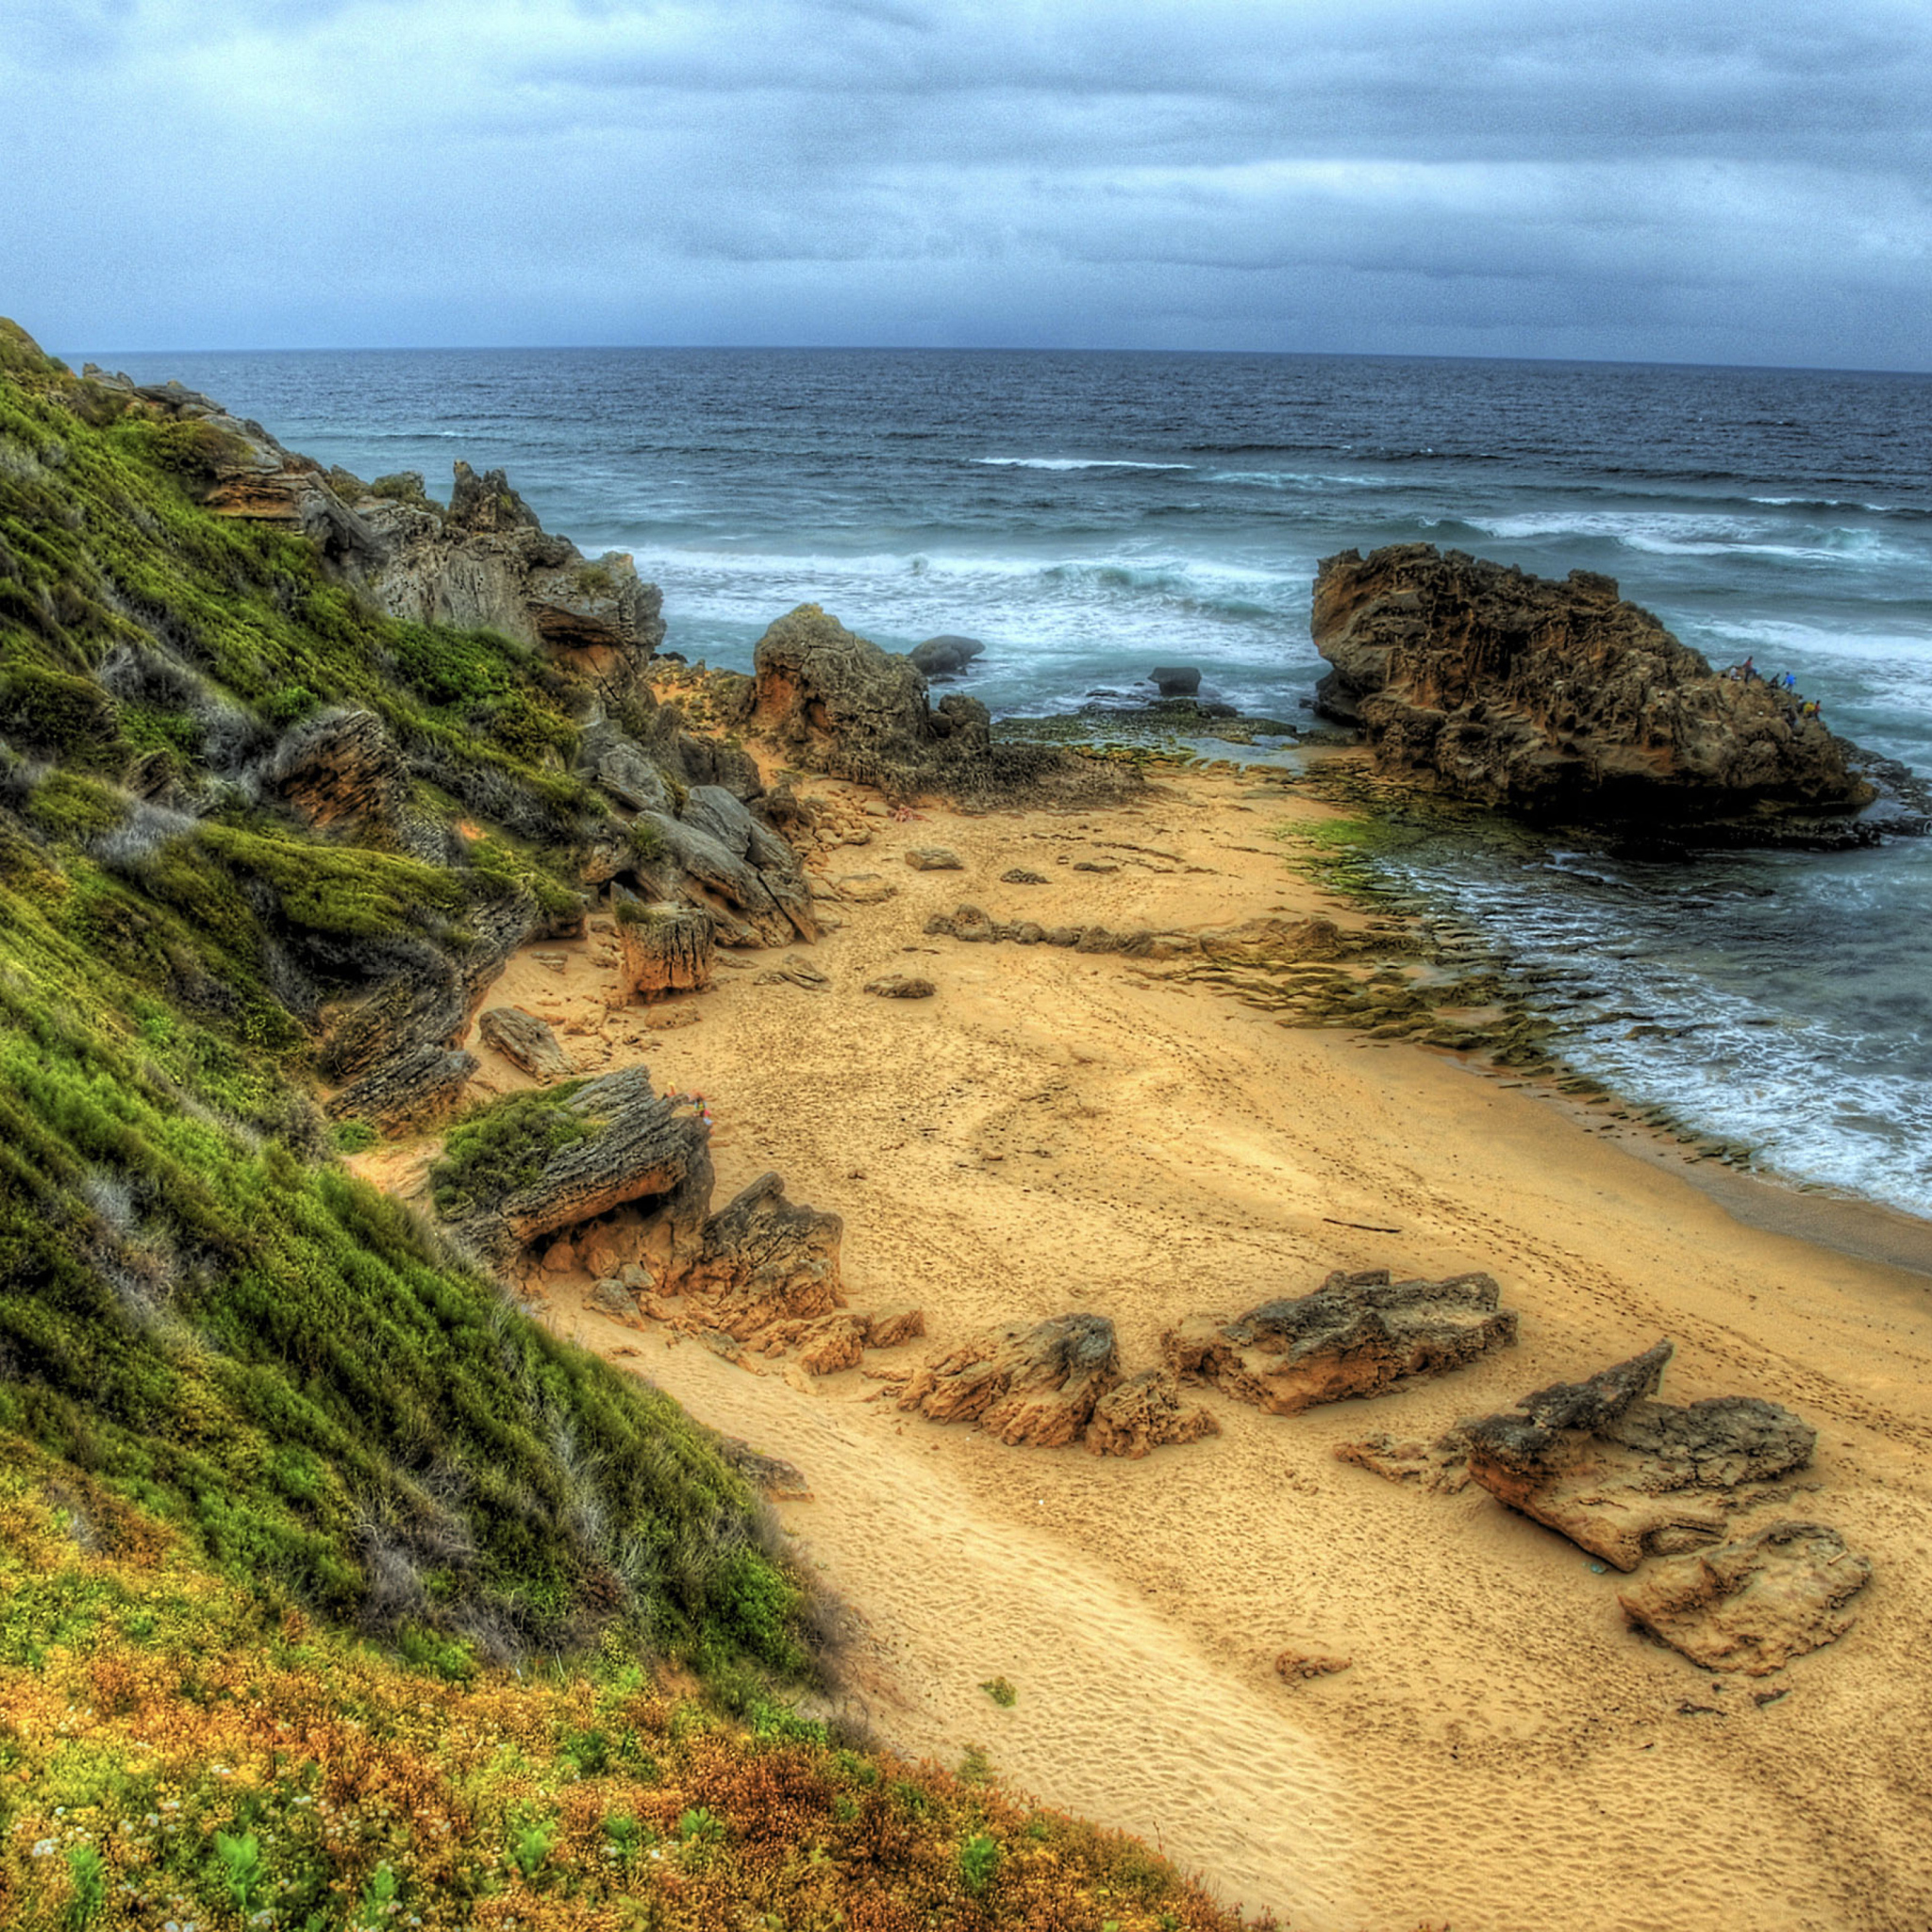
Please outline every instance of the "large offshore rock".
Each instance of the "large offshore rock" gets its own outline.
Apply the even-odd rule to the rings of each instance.
[[[483,1204],[452,1224],[455,1237],[489,1259],[499,1262],[545,1236],[634,1202],[649,1202],[669,1229],[670,1273],[680,1273],[700,1251],[713,1179],[707,1130],[696,1108],[658,1095],[651,1087],[647,1068],[633,1066],[591,1081],[563,1103],[592,1126],[593,1132],[553,1152],[528,1182],[494,1202]]]
[[[1856,1619],[1844,1607],[1871,1579],[1870,1560],[1848,1550],[1836,1529],[1814,1524],[1787,1520],[1716,1548],[1657,1564],[1618,1598],[1629,1620],[1706,1669],[1762,1675],[1842,1636]]]
[[[685,1292],[704,1303],[706,1322],[737,1340],[745,1341],[775,1324],[825,1316],[845,1306],[839,1263],[843,1224],[839,1215],[786,1200],[781,1175],[768,1171],[704,1224],[702,1239],[677,1280]]]
[[[1642,608],[1620,599],[1614,579],[1579,571],[1559,583],[1422,543],[1324,558],[1314,590],[1312,630],[1317,648],[1334,667],[1319,686],[1322,709],[1361,726],[1382,767],[1420,776],[1456,795],[1526,810],[1644,822],[1677,830],[1702,821],[1744,837],[1756,824],[1771,837],[1790,814],[1847,814],[1873,801],[1876,790],[1852,768],[1853,749],[1766,683],[1723,677]]]
[[[1311,1295],[1265,1302],[1232,1321],[1211,1316],[1191,1317],[1162,1339],[1168,1363],[1180,1375],[1198,1377],[1272,1413],[1286,1414],[1347,1397],[1379,1395],[1406,1377],[1444,1373],[1517,1340],[1517,1316],[1499,1306],[1499,1287],[1489,1274],[1472,1274],[1439,1281],[1391,1281],[1388,1270],[1332,1274]]]
[[[975,1422],[1005,1443],[1053,1447],[1074,1442],[1083,1435],[1100,1400],[1121,1379],[1112,1321],[1095,1314],[1075,1313],[1032,1324],[1014,1323],[990,1328],[930,1358],[909,1380],[897,1406],[939,1422]]]
[[[979,641],[959,635],[944,634],[924,641],[907,655],[913,666],[928,679],[958,675],[966,670],[974,659],[982,655],[985,647]]]
[[[625,901],[618,907],[617,926],[621,949],[620,986],[648,1001],[675,992],[707,990],[712,982],[715,922],[703,908],[671,903],[644,905]]]
[[[1722,1397],[1678,1407],[1653,1399],[1673,1347],[1666,1341],[1578,1384],[1557,1384],[1524,1397],[1515,1408],[1465,1424],[1471,1477],[1508,1506],[1548,1525],[1621,1571],[1633,1571],[1645,1556],[1679,1555],[1723,1541],[1734,1512],[1764,1499],[1764,1487],[1807,1466],[1815,1443],[1815,1431],[1782,1407],[1757,1398]]]
[[[1044,796],[1090,800],[1117,797],[1139,786],[1139,777],[1047,745],[993,744],[987,708],[959,693],[930,706],[925,677],[908,658],[895,656],[848,630],[816,605],[803,605],[771,625],[755,649],[755,675],[744,694],[743,723],[749,731],[769,738],[794,764],[874,786],[895,796],[930,791],[963,797]]]

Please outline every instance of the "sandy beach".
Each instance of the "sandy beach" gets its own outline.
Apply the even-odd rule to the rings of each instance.
[[[844,1216],[843,1275],[853,1306],[920,1305],[928,1337],[866,1362],[902,1367],[991,1322],[1091,1309],[1114,1318],[1127,1369],[1154,1365],[1162,1330],[1183,1316],[1313,1290],[1331,1268],[1492,1274],[1522,1318],[1521,1345],[1385,1397],[1276,1418],[1205,1391],[1223,1433],[1133,1462],[1022,1448],[897,1413],[891,1385],[858,1369],[816,1381],[775,1361],[745,1369],[655,1324],[629,1328],[583,1308],[588,1274],[542,1280],[552,1322],[667,1389],[708,1423],[800,1466],[813,1497],[776,1506],[802,1556],[853,1611],[849,1697],[885,1742],[956,1764],[969,1745],[1041,1801],[1143,1834],[1228,1898],[1312,1932],[1721,1932],[1923,1927],[1932,1922],[1932,1741],[1922,1609],[1932,1574],[1932,1283],[1921,1224],[1723,1177],[1724,1200],[1632,1128],[1449,1054],[1293,1026],[1131,958],[925,936],[926,919],[966,900],[1001,918],[1187,928],[1312,911],[1360,924],[1295,871],[1279,832],[1324,808],[1232,772],[1181,772],[1123,811],[882,818],[856,788],[813,782],[853,839],[808,861],[821,883],[869,873],[894,889],[880,904],[827,902],[842,924],[804,955],[827,986],[762,982],[778,954],[722,955],[715,990],[650,1008],[618,1004],[608,936],[530,949],[490,994],[549,1018],[586,1072],[643,1060],[659,1087],[703,1091],[715,1110],[719,1200],[773,1167],[793,1197]],[[1628,1630],[1603,1566],[1477,1489],[1431,1496],[1334,1460],[1332,1445],[1378,1430],[1418,1436],[1636,1353],[1666,1335],[1677,1344],[1664,1396],[1760,1395],[1792,1407],[1820,1432],[1791,1511],[1835,1524],[1875,1570],[1849,1636],[1767,1678],[1713,1675]],[[362,1157],[363,1171],[408,1193],[427,1151],[419,1143]],[[933,999],[878,1000],[861,987],[889,971],[932,978]],[[1349,1658],[1349,1669],[1311,1679],[1276,1674],[1284,1650]],[[476,1041],[479,1094],[529,1083]],[[961,871],[913,871],[906,850],[950,846]],[[1004,1675],[1019,1693],[1004,1709],[979,1687]]]

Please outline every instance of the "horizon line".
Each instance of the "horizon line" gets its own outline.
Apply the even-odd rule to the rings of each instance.
[[[1862,375],[1925,379],[1932,376],[1932,365],[1912,369],[1845,364],[1702,361],[1669,358],[1357,350],[1124,347],[1038,345],[636,342],[632,343],[391,344],[172,348],[117,348],[60,357],[71,365],[113,357],[302,356],[627,354],[934,355],[1252,358],[1401,362],[1502,363],[1551,367],[1682,370],[1789,375]]]

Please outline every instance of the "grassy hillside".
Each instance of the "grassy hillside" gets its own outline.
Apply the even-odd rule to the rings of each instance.
[[[107,1926],[879,1926],[1202,1927],[1231,1923],[1137,1847],[1014,1806],[981,1787],[841,1748],[790,1709],[821,1674],[809,1592],[775,1553],[756,1498],[672,1401],[527,1322],[499,1287],[342,1167],[338,1147],[367,1129],[326,1120],[317,1096],[436,973],[457,971],[480,940],[573,912],[588,843],[612,835],[607,806],[570,772],[578,695],[549,660],[499,636],[397,624],[329,575],[308,541],[201,508],[211,433],[75,377],[0,323],[0,1924],[39,1932]],[[407,771],[406,816],[318,833],[260,780],[289,733],[340,705],[375,714]]]

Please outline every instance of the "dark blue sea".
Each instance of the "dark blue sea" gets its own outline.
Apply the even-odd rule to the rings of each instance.
[[[1293,719],[1322,669],[1308,641],[1309,586],[1318,558],[1339,549],[1424,540],[1559,575],[1577,566],[1607,573],[1710,659],[1792,673],[1837,729],[1932,776],[1932,376],[1718,369],[1238,355],[616,350],[95,356],[145,380],[175,376],[266,424],[288,444],[367,476],[410,467],[445,487],[452,458],[504,468],[546,521],[591,551],[625,548],[663,589],[672,647],[741,669],[771,619],[808,599],[891,649],[956,630],[988,645],[967,687],[1001,714],[1073,708],[1094,687],[1124,688],[1158,662],[1200,664],[1208,695]],[[1671,864],[1451,837],[1404,861],[1409,886],[1530,966],[1559,969],[1568,1057],[1629,1092],[1752,1145],[1770,1170],[1932,1214],[1932,841],[1905,841],[1844,856],[1734,855]]]

